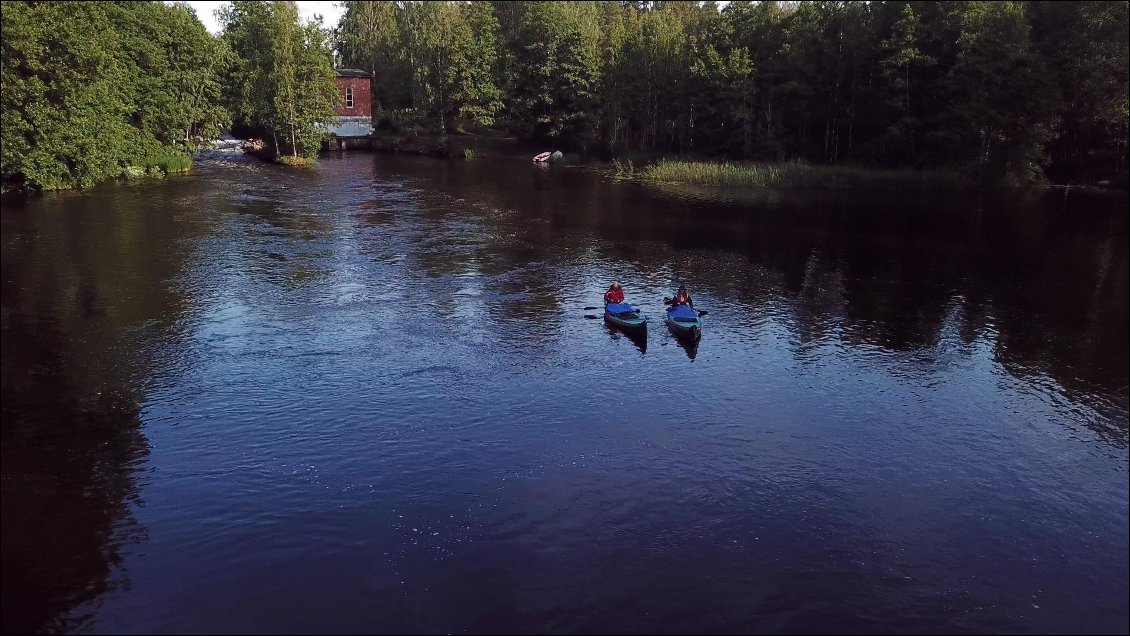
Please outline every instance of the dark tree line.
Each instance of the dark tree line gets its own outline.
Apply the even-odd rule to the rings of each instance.
[[[120,176],[129,176],[188,163],[188,153],[217,134],[230,118],[220,102],[221,72],[229,54],[221,42],[209,34],[189,7],[158,2],[5,2],[0,6],[3,33],[0,72],[0,105],[2,116],[2,177],[5,188],[16,186],[47,189],[82,187]]]
[[[235,2],[224,11],[225,34],[211,36],[189,5],[151,1],[103,2],[46,2],[4,1],[0,7],[3,34],[0,70],[0,101],[2,116],[0,178],[4,188],[47,189],[86,187],[105,180],[188,169],[191,153],[211,140],[236,117],[275,144],[276,152],[310,156],[317,152],[337,96],[328,31],[317,22],[302,25],[294,2]]]
[[[800,159],[824,163],[858,163],[897,167],[960,167],[994,180],[1031,181],[1048,172],[1125,179],[1127,159],[1128,2],[731,2],[721,9],[713,2],[348,2],[338,33],[346,62],[375,72],[375,106],[386,109],[413,108],[445,131],[457,115],[485,124],[501,123],[522,136],[606,156],[640,152],[773,160]]]
[[[606,157],[639,153],[923,168],[959,167],[993,181],[1027,182],[1041,177],[1127,180],[1129,2],[731,2],[721,9],[713,2],[498,2],[350,2],[333,36],[346,64],[374,71],[374,106],[379,110],[409,109],[443,135],[457,119],[508,128],[523,137]],[[86,186],[105,179],[179,169],[193,150],[234,119],[273,142],[277,153],[312,156],[317,150],[334,102],[330,33],[317,24],[301,25],[293,2],[235,2],[223,15],[225,34],[212,37],[188,7],[157,2],[5,2],[0,9],[3,21],[1,82],[3,186],[47,189]]]
[[[224,31],[220,39],[234,52],[225,83],[225,102],[236,120],[248,131],[271,141],[273,151],[280,155],[313,157],[320,149],[326,125],[332,122],[338,97],[328,31],[323,29],[319,19],[303,26],[300,22],[297,4],[281,0],[268,2],[236,0],[219,12]]]

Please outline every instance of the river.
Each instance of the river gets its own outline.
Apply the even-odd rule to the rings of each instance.
[[[326,155],[315,168],[295,171],[218,150],[201,156],[193,173],[159,182],[122,183],[4,204],[2,213],[3,531],[3,630],[80,633],[734,633],[969,633],[1128,632],[1128,226],[1125,196],[1058,190],[1026,195],[913,197],[841,192],[719,192],[618,181],[592,170],[497,158],[456,161],[362,152]],[[648,339],[631,340],[606,326],[591,309],[614,279],[650,319]],[[697,347],[675,340],[663,325],[663,299],[682,281],[706,316]]]

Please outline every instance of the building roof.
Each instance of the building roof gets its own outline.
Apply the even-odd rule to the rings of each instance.
[[[349,77],[372,78],[372,73],[358,69],[340,68],[336,69],[337,76],[342,77]]]

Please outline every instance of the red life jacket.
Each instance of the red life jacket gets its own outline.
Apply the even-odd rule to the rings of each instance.
[[[625,297],[622,289],[610,289],[605,293],[604,298],[606,303],[619,303],[623,302]]]
[[[685,293],[677,293],[673,299],[672,304],[677,305],[687,304],[690,299],[689,294],[684,292]]]

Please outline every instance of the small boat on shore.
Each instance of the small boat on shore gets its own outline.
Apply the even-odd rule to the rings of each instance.
[[[533,159],[534,162],[543,163],[549,161],[553,153],[547,151],[534,156]]]

